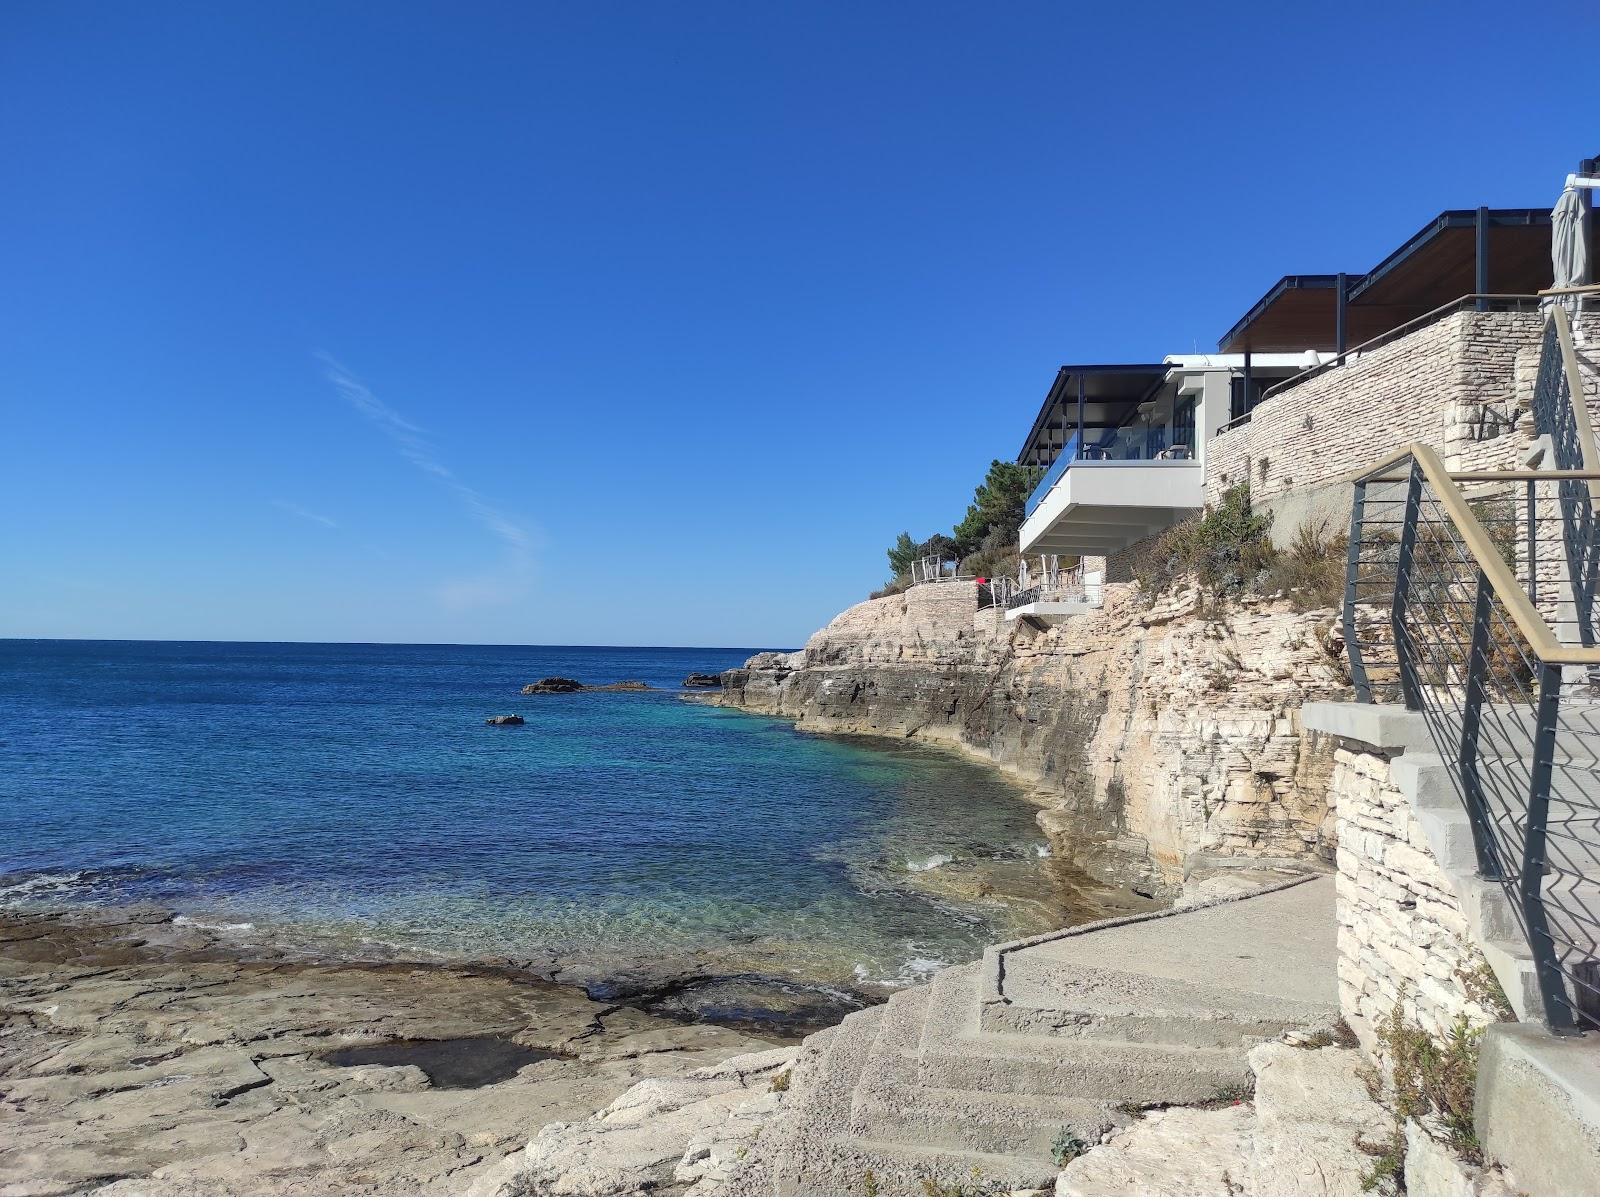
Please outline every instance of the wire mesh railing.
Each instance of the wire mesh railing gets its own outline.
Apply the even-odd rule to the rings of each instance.
[[[1497,471],[1448,475],[1430,449],[1415,445],[1377,465],[1355,483],[1344,616],[1347,648],[1358,696],[1364,701],[1399,702],[1422,714],[1469,818],[1479,875],[1500,883],[1534,960],[1546,1023],[1559,1033],[1600,1025],[1600,688],[1593,683],[1600,657],[1584,605],[1573,600],[1585,577],[1572,571],[1562,493],[1600,478],[1582,471]]]
[[[1010,595],[1005,605],[1009,609],[1040,602],[1080,602],[1093,605],[1099,602],[1101,595],[1101,575],[1097,572],[1087,572],[1081,562],[1073,566],[1058,568],[1043,568],[1037,571],[1031,571]]]

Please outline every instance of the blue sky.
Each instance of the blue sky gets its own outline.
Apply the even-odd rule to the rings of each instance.
[[[882,580],[893,534],[947,529],[992,457],[1013,455],[1059,362],[1205,350],[1283,272],[1366,268],[1444,207],[1550,205],[1577,158],[1600,151],[1600,129],[1583,94],[1536,84],[1552,46],[1592,44],[1600,24],[1592,5],[1074,5],[1063,3],[13,4],[0,15],[0,504],[0,636],[791,645]]]

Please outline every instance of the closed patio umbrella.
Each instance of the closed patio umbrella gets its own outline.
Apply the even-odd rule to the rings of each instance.
[[[1553,288],[1563,288],[1583,285],[1587,269],[1587,249],[1583,236],[1583,201],[1576,187],[1567,186],[1552,212],[1551,246],[1553,270]]]

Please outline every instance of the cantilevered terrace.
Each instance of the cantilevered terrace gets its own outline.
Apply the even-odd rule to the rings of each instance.
[[[1111,556],[1168,527],[1203,507],[1205,445],[1237,410],[1245,410],[1259,389],[1321,361],[1317,353],[1238,355],[1170,355],[1158,362],[1061,366],[1017,459],[1020,463],[1046,467],[1046,473],[1028,501],[1019,545],[1023,555]]]

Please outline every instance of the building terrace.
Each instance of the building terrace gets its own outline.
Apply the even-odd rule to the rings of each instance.
[[[1250,389],[1287,377],[1321,360],[1321,354],[1258,355],[1247,378],[1242,355],[1168,355],[1161,362],[1062,366],[1017,457],[1019,462],[1046,468],[1044,476],[1027,501],[1019,548],[1024,555],[1111,556],[1171,525],[1204,506],[1206,446],[1235,410],[1249,403]]]

